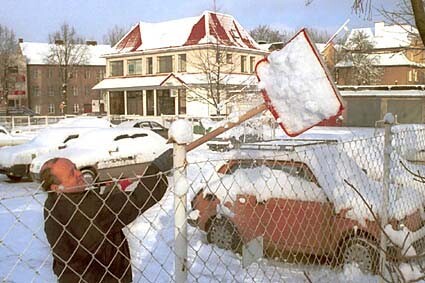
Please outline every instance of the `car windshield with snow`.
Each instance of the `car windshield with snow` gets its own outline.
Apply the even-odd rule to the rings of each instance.
[[[104,181],[116,178],[122,178],[135,177],[143,174],[145,169],[151,162],[169,149],[170,145],[166,144],[166,140],[157,134],[149,130],[134,128],[109,128],[107,129],[100,129],[85,134],[77,141],[71,142],[65,147],[53,152],[47,154],[41,155],[34,159],[31,165],[31,174],[35,180],[39,179],[40,170],[43,164],[51,158],[62,157],[70,159],[82,173],[86,181],[90,184],[96,181]]]
[[[336,264],[357,263],[363,271],[375,272],[378,265],[380,231],[378,220],[383,212],[383,184],[369,178],[363,170],[343,151],[339,150],[335,144],[311,145],[306,142],[293,145],[294,141],[287,141],[280,144],[258,144],[250,149],[248,144],[242,151],[236,153],[223,165],[218,168],[219,178],[209,181],[201,187],[191,201],[192,208],[189,223],[206,232],[208,241],[226,249],[241,251],[242,246],[259,237],[263,238],[264,252],[268,255],[287,259],[297,254],[311,254],[316,258],[326,257]],[[425,227],[422,217],[423,213],[424,193],[415,187],[391,184],[389,190],[389,203],[386,210],[391,223],[384,228],[389,236],[394,238],[392,250],[406,252],[404,243],[397,241],[402,234],[411,247],[409,253],[420,254],[424,252]]]
[[[29,168],[33,159],[38,156],[58,149],[58,147],[63,147],[69,142],[80,137],[81,134],[94,130],[96,128],[84,127],[65,127],[63,128],[47,128],[40,131],[33,139],[26,143],[14,146],[0,148],[0,173],[6,174],[11,180],[18,181],[25,177],[29,177]]]
[[[131,120],[120,123],[117,127],[128,127],[141,128],[151,130],[165,138],[168,138],[168,129],[163,126],[157,122],[153,121],[143,120],[138,119],[140,120]]]

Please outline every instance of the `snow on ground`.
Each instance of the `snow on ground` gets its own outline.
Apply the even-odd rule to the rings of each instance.
[[[52,260],[49,246],[45,237],[43,223],[43,205],[47,194],[40,190],[38,184],[30,182],[22,183],[10,183],[6,177],[0,174],[0,277],[3,282],[56,282],[55,277],[51,269]],[[246,268],[242,268],[240,256],[229,251],[222,250],[213,245],[207,244],[205,234],[192,227],[188,227],[189,241],[188,258],[189,268],[189,282],[306,282],[305,271],[313,282],[377,282],[377,278],[369,275],[363,275],[355,265],[346,265],[343,270],[334,270],[325,266],[297,265],[266,259],[262,259]],[[162,201],[133,222],[125,231],[129,238],[134,274],[134,282],[169,282],[173,280],[174,268],[174,230],[173,201],[174,191],[172,187]],[[191,185],[188,196],[189,202],[199,189],[207,183],[217,181],[219,177],[215,170],[227,160],[233,156],[233,152],[221,153],[209,151],[206,144],[188,154],[188,177]],[[334,135],[333,131],[347,131],[343,135],[347,140],[362,134],[363,130],[343,129],[327,130],[316,128],[316,138]],[[366,135],[371,134],[369,129]]]
[[[51,269],[52,260],[49,247],[43,229],[43,204],[47,194],[40,190],[38,184],[29,182],[23,183],[9,183],[5,176],[0,175],[0,277],[3,282],[56,282],[55,277]],[[306,282],[305,271],[313,282],[339,282],[343,279],[347,282],[376,282],[376,278],[364,275],[355,267],[347,267],[341,272],[330,269],[324,266],[303,266],[290,264],[263,259],[251,265],[247,268],[242,268],[240,256],[229,251],[222,250],[213,245],[206,244],[205,234],[189,226],[189,247],[188,251],[189,269],[189,282]],[[174,258],[173,246],[174,232],[173,205],[173,193],[172,188],[160,203],[141,216],[128,227],[125,232],[128,236],[132,257],[134,282],[173,282]],[[214,169],[223,159],[223,155],[208,151],[204,147],[189,154],[188,159],[193,162],[197,160],[188,171],[188,176],[195,185],[189,190],[192,195],[195,187],[214,177]]]

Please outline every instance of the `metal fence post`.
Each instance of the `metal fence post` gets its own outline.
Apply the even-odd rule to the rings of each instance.
[[[395,122],[395,116],[391,113],[387,113],[384,117],[384,124],[385,128],[384,139],[384,150],[383,155],[384,159],[383,166],[383,184],[382,205],[383,203],[381,214],[381,225],[383,229],[384,229],[388,222],[389,191],[391,180],[390,181],[391,176],[390,172],[391,168],[391,162],[392,142],[392,136],[391,129]],[[382,230],[381,234],[380,245],[380,268],[381,276],[387,279],[387,271],[385,267],[386,257],[387,243],[387,239],[385,234]]]
[[[186,180],[185,164],[186,156],[186,145],[174,143],[173,159],[174,163],[174,176],[175,194],[174,198],[175,224],[174,234],[175,238],[175,282],[180,283],[187,282],[187,205],[187,194],[188,188]]]

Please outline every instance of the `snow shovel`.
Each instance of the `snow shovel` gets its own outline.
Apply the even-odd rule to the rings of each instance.
[[[314,44],[310,39],[306,30],[302,28],[281,50],[272,52],[269,56],[264,58],[257,63],[255,71],[258,79],[264,102],[240,116],[237,122],[228,121],[225,125],[218,128],[187,145],[185,150],[188,152],[243,122],[268,109],[288,136],[292,137],[296,136],[326,120],[332,119],[341,115],[344,109],[341,97],[321,57]]]

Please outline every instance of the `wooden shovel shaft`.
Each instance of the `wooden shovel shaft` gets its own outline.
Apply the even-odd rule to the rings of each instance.
[[[248,111],[241,116],[239,118],[237,122],[235,123],[229,121],[225,125],[218,128],[203,136],[187,145],[186,148],[186,152],[188,152],[196,148],[206,142],[225,132],[230,129],[238,125],[260,113],[267,109],[267,105],[264,103]]]

